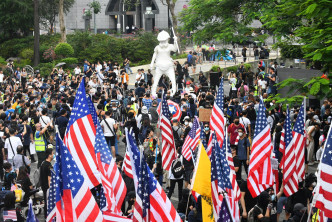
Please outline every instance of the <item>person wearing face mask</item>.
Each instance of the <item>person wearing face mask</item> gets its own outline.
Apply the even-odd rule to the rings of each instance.
[[[239,128],[243,128],[244,129],[243,123],[242,125],[239,121],[239,117],[234,117],[234,123],[230,124],[228,128],[228,132],[230,139],[230,145],[234,145],[237,137],[238,135],[238,130]]]
[[[188,116],[187,115],[184,119],[184,133],[183,137],[185,141],[186,136],[187,136],[191,129],[190,123],[192,124],[190,120],[190,117]]]
[[[249,156],[250,151],[250,144],[249,140],[246,136],[244,132],[244,128],[238,128],[238,145],[237,150],[238,158],[240,163],[239,167],[239,171],[241,174],[242,170],[242,166],[243,164],[246,174],[248,175]]]
[[[210,135],[210,128],[208,123],[205,123],[204,126],[204,131],[206,143],[209,141]]]

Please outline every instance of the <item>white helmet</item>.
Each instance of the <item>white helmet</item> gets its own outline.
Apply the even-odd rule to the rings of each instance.
[[[157,41],[165,41],[169,39],[170,39],[170,35],[167,33],[169,32],[167,32],[163,30],[164,31],[161,31],[158,35],[157,39],[159,40]]]

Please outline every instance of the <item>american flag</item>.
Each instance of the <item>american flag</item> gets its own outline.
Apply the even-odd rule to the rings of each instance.
[[[279,167],[282,169],[284,169],[284,165],[285,149],[285,129],[283,128],[281,132],[280,144],[279,145],[279,150],[282,154],[282,158],[280,162]]]
[[[284,161],[283,178],[284,192],[287,197],[291,196],[293,194],[298,191],[298,179],[296,169],[296,156],[294,150],[293,142],[292,137],[291,123],[290,116],[289,107],[287,107],[287,111],[285,125],[285,156]]]
[[[306,141],[305,136],[305,120],[304,103],[302,103],[302,105],[298,114],[293,130],[293,144],[296,156],[296,168],[298,176],[299,182],[303,181],[305,176],[305,145]]]
[[[225,119],[223,110],[224,108],[224,100],[223,96],[224,96],[223,82],[223,78],[221,78],[220,85],[218,89],[218,94],[217,92],[216,100],[213,107],[210,119],[210,126],[211,130],[215,131],[219,144],[222,145],[223,143],[225,132]]]
[[[230,178],[232,185],[232,189],[226,189],[227,192],[230,199],[229,200],[231,213],[233,217],[237,221],[239,220],[240,216],[240,212],[239,205],[238,203],[241,197],[241,192],[238,184],[236,178],[236,174],[233,159],[230,146],[230,143],[228,139],[227,132],[226,133],[227,147],[225,147],[227,159],[228,163],[230,167]]]
[[[198,117],[195,117],[194,120],[192,127],[187,136],[182,147],[182,154],[184,158],[188,161],[190,161],[192,157],[192,154],[191,149],[193,152],[196,148],[200,140],[201,128],[199,122]]]
[[[227,200],[228,202],[227,198],[223,198],[221,206],[221,210],[220,210],[218,222],[231,222],[235,221],[231,214],[229,210],[229,206]]]
[[[134,213],[133,217],[133,221],[173,221],[180,222],[181,220],[176,210],[170,201],[160,185],[147,165],[143,157],[141,157],[140,152],[137,147],[132,136],[126,131],[127,140],[129,143],[129,148],[131,157],[133,172],[136,194],[136,201]]]
[[[122,169],[125,174],[129,177],[133,179],[133,175],[132,170],[130,159],[129,151],[127,149],[126,151],[123,163]]]
[[[212,149],[212,134],[211,132],[209,138],[206,149],[207,154],[209,157],[209,159],[211,159]]]
[[[46,221],[49,222],[53,221],[54,216],[55,218],[56,212],[56,178],[55,173],[52,169],[51,172],[51,179],[49,191],[49,194],[47,202],[47,216]]]
[[[97,156],[98,163],[99,169],[101,173],[101,178],[103,187],[107,202],[107,209],[114,213],[121,214],[121,207],[126,195],[127,189],[124,181],[119,171],[114,159],[111,154],[110,150],[105,139],[102,129],[98,122],[97,128],[95,148]]]
[[[56,173],[56,200],[57,212],[56,216],[58,221],[104,221],[103,216],[86,182],[69,150],[57,134],[56,137],[56,161],[55,165]]]
[[[317,183],[315,190],[314,200],[316,200],[316,202],[315,207],[323,211],[325,217],[330,218],[332,218],[332,141],[331,124],[329,131],[324,147],[324,150],[322,155],[320,164],[318,168],[319,168]]]
[[[248,181],[248,188],[254,198],[257,197],[260,193],[273,185],[273,177],[270,157],[273,147],[271,141],[270,127],[269,126],[266,119],[264,103],[261,98],[259,105],[257,119],[256,117],[255,131],[250,158]]]
[[[85,90],[84,77],[77,91],[72,111],[67,128],[67,130],[64,138],[64,142],[70,151],[76,163],[84,177],[86,182],[90,188],[90,189],[100,184],[100,174],[98,170],[96,157],[94,148],[95,140],[96,130],[92,116],[89,108]]]
[[[38,222],[38,220],[35,215],[34,212],[32,205],[32,201],[30,198],[29,203],[29,208],[27,217],[26,222]]]
[[[172,126],[170,121],[171,115],[169,111],[168,106],[166,99],[166,93],[164,93],[163,96],[162,104],[161,108],[160,125],[161,134],[162,138],[162,161],[163,167],[165,170],[169,170],[171,166],[172,161],[176,158],[176,150],[173,133]]]
[[[17,219],[16,210],[4,210],[3,213],[3,218],[4,222],[6,220],[10,220],[17,221]]]
[[[95,151],[97,158],[98,169],[99,169],[101,176],[101,180],[105,193],[107,209],[112,212],[119,214],[121,214],[121,206],[125,198],[127,189],[124,181],[112,155],[106,141],[104,136],[103,131],[98,120],[98,117],[93,104],[90,98],[91,97],[87,97],[87,103],[96,129],[95,146]]]
[[[221,203],[223,201],[223,197],[222,192],[225,191],[226,193],[226,188],[231,189],[232,189],[232,185],[230,180],[229,178],[230,172],[230,168],[226,159],[225,151],[224,153],[220,148],[214,132],[212,132],[213,142],[211,160],[211,186],[213,206],[213,210],[216,222],[218,220]],[[224,140],[223,149],[225,149],[225,144],[226,140]]]

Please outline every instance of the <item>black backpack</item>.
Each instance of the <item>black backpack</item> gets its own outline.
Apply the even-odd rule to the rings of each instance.
[[[183,175],[184,170],[183,165],[181,161],[180,157],[176,159],[172,162],[171,169],[172,173],[175,179],[181,178]]]
[[[241,86],[242,82],[243,81],[239,78],[237,78],[237,81],[235,86],[237,89]]]

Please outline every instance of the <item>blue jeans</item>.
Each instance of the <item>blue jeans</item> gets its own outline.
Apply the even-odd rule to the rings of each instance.
[[[281,214],[283,209],[283,206],[286,206],[287,201],[287,197],[283,196],[281,197],[280,197],[277,203],[277,214]]]
[[[128,66],[129,67],[125,67],[126,73],[129,74],[129,70],[132,75],[133,73],[130,67]]]

